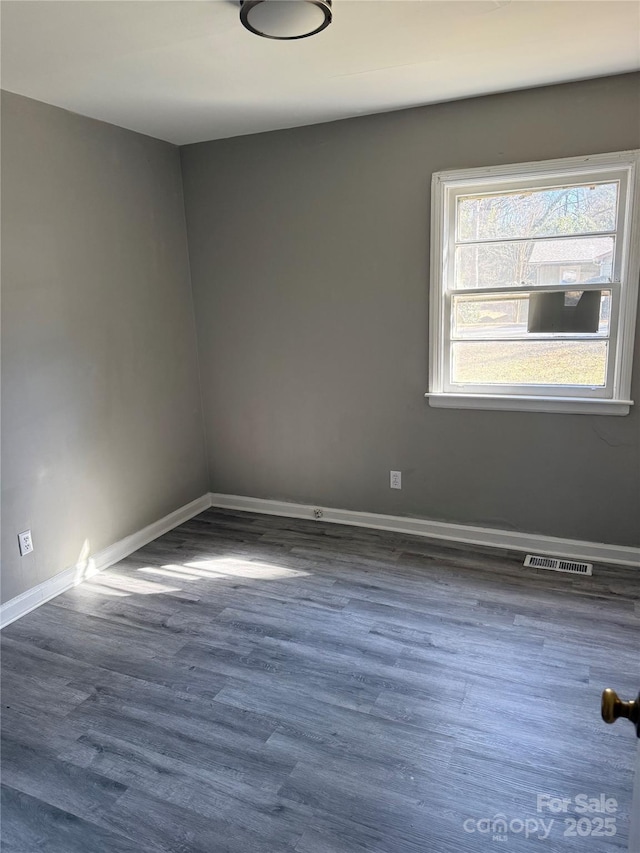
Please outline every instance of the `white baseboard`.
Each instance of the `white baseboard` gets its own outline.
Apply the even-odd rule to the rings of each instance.
[[[123,559],[140,548],[212,506],[221,508],[294,518],[314,519],[314,510],[321,509],[323,514],[319,521],[405,533],[453,542],[489,546],[530,553],[546,554],[574,559],[636,567],[640,566],[640,549],[609,544],[559,538],[497,529],[447,523],[425,519],[361,512],[224,494],[209,493],[183,506],[161,519],[99,552],[78,564],[68,568],[41,584],[0,605],[0,629],[51,599]]]
[[[159,520],[117,542],[74,566],[67,568],[46,581],[30,589],[0,606],[0,629],[4,627],[49,600],[123,559],[132,553],[155,539],[209,508],[211,504],[209,493],[183,506]]]
[[[240,496],[211,493],[210,498],[211,506],[287,517],[314,519],[314,509],[321,509],[323,514],[318,523],[327,522],[412,534],[447,541],[495,547],[524,552],[595,562],[638,567],[640,563],[640,549],[631,547],[568,539],[496,529],[449,523],[424,519],[344,510]]]

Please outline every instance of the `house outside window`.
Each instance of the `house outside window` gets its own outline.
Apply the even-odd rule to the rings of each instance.
[[[633,401],[629,400],[640,266],[639,151],[435,174],[432,183],[432,239],[430,313],[430,385],[428,394],[430,405],[463,408],[495,408],[578,413],[627,414]]]

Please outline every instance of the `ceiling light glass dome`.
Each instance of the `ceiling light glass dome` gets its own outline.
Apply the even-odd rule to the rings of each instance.
[[[331,0],[241,0],[240,18],[243,25],[254,34],[271,39],[288,40],[305,38],[320,32],[330,24],[332,19]]]

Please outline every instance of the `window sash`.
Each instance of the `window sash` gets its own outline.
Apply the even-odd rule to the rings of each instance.
[[[465,296],[466,297],[488,295],[502,295],[507,296],[513,294],[554,292],[565,291],[570,292],[578,290],[584,291],[603,290],[608,290],[621,287],[621,282],[617,281],[599,283],[595,282],[578,282],[538,285],[507,286],[503,287],[498,286],[483,288],[454,288],[445,290],[445,295]]]
[[[444,295],[444,314],[445,328],[448,332],[445,342],[477,340],[484,341],[525,341],[542,340],[546,341],[587,340],[608,340],[614,337],[614,326],[619,314],[621,284],[617,282],[598,284],[567,284],[503,288],[461,289],[447,291]],[[611,302],[608,332],[524,332],[507,336],[486,334],[476,337],[454,335],[453,297],[471,300],[476,297],[491,296],[508,297],[512,295],[518,296],[533,295],[541,293],[568,293],[577,291],[596,292],[611,292]]]
[[[573,238],[606,236],[615,237],[612,276],[613,281],[621,281],[625,249],[623,236],[629,193],[629,174],[627,169],[611,169],[604,172],[585,170],[563,180],[558,179],[566,176],[556,175],[546,178],[532,174],[519,181],[509,180],[505,182],[490,180],[491,190],[487,186],[487,180],[471,184],[451,182],[445,188],[445,210],[448,206],[448,213],[442,250],[446,255],[446,275],[443,281],[447,290],[455,290],[455,248],[459,246],[468,246],[499,242],[504,243],[516,243],[532,241],[553,240],[559,241]],[[590,177],[594,183],[601,182],[603,173],[610,181],[619,183],[618,201],[615,228],[610,231],[596,231],[569,235],[563,234],[544,237],[509,238],[498,240],[458,241],[457,236],[457,206],[458,198],[474,194],[480,195],[497,194],[508,191],[544,189],[556,186],[580,186],[589,183]]]
[[[444,300],[444,312],[445,326],[443,340],[446,357],[444,363],[444,391],[454,393],[541,395],[546,396],[612,398],[614,387],[616,362],[615,347],[617,342],[621,287],[618,283],[583,288],[594,290],[611,290],[611,310],[609,330],[608,334],[588,333],[581,334],[571,333],[536,333],[514,338],[484,337],[476,339],[455,338],[452,333],[452,295],[469,294],[468,290],[457,290],[446,293]],[[592,386],[586,385],[522,383],[515,384],[497,383],[464,383],[454,382],[451,377],[452,367],[452,343],[499,342],[518,342],[523,343],[536,340],[566,342],[583,340],[608,343],[605,386]],[[584,289],[573,285],[545,287],[543,292],[567,292]],[[486,290],[487,293],[501,295],[505,293],[505,289],[495,288]],[[530,288],[511,288],[510,292],[525,292],[531,293]],[[476,294],[475,288],[471,293]]]
[[[459,278],[458,259],[462,268],[464,268],[462,256],[458,254],[458,250],[480,250],[487,246],[509,247],[529,243],[560,244],[574,241],[594,239],[605,237],[610,241],[612,256],[610,274],[606,277],[610,280],[595,284],[605,284],[616,280],[613,274],[618,254],[622,252],[622,248],[619,244],[619,233],[615,231],[605,235],[601,233],[573,238],[560,237],[519,240],[497,240],[462,243],[453,243],[450,247],[450,280],[444,283],[448,289],[471,293],[480,292],[484,289],[500,288],[505,290],[509,288],[541,290],[546,287],[560,287],[566,284],[576,285],[580,284],[589,285],[588,281],[557,282],[548,284],[531,281],[519,283],[502,283],[498,280],[490,284],[486,284],[481,287],[475,286],[456,286]],[[570,268],[580,265],[581,261],[572,260],[568,254],[566,259],[558,258],[548,263],[558,267]],[[524,262],[528,272],[538,272],[542,265],[541,261],[533,261],[529,259]],[[498,263],[502,262],[506,271],[514,260],[505,255]],[[477,256],[479,262],[482,253]],[[594,262],[594,266],[602,266]],[[616,265],[621,267],[621,262]],[[505,278],[505,282],[510,281]]]
[[[471,394],[538,396],[556,396],[565,398],[572,397],[580,398],[591,397],[605,399],[612,399],[611,390],[611,378],[613,371],[613,355],[610,340],[606,371],[606,382],[604,386],[575,385],[565,384],[520,383],[516,384],[502,383],[456,383],[447,381],[443,391],[456,394],[466,393]],[[446,372],[450,372],[451,353],[450,351]]]
[[[533,179],[533,183],[524,181],[518,187],[506,189],[502,187],[494,190],[487,190],[476,192],[468,192],[464,188],[455,193],[454,208],[455,227],[453,232],[454,240],[457,245],[468,245],[474,243],[493,242],[501,240],[506,242],[542,239],[562,239],[585,236],[609,236],[617,230],[620,219],[620,212],[624,209],[621,205],[622,185],[624,181],[624,176],[622,172],[608,179],[595,179],[593,175],[585,173],[583,177],[567,180],[553,181],[546,185]],[[460,239],[457,216],[459,199],[471,197],[486,198],[493,196],[501,196],[523,192],[535,192],[553,189],[568,189],[572,187],[582,187],[601,183],[618,184],[617,203],[614,226],[610,229],[601,230],[593,229],[587,231],[541,235],[492,237],[488,238],[477,237],[473,239]]]
[[[563,234],[543,236],[513,237],[487,238],[480,238],[472,240],[454,240],[452,244],[456,247],[471,247],[475,245],[488,245],[500,243],[544,242],[557,241],[563,241],[584,238],[613,237],[617,234],[617,229],[606,231],[577,232],[574,234]]]

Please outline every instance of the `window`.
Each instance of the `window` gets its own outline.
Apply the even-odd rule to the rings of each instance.
[[[627,414],[629,410],[633,343],[640,268],[639,150],[527,164],[433,174],[432,190],[432,240],[430,320],[430,405],[460,408],[495,408],[558,412]]]

